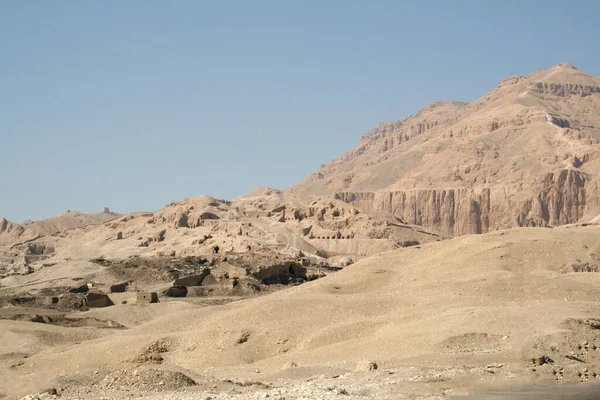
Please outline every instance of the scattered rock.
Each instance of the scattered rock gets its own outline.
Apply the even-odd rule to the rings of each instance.
[[[250,334],[249,332],[245,332],[240,335],[240,337],[236,340],[236,344],[242,344],[247,342],[250,336]]]
[[[173,346],[173,344],[170,340],[166,339],[161,339],[144,348],[133,361],[136,363],[144,364],[142,363],[161,364],[164,360],[162,354],[169,352]],[[137,375],[137,369],[133,374]]]
[[[374,361],[362,360],[357,365],[355,370],[358,371],[371,371],[376,370],[378,369],[378,365]]]
[[[188,376],[180,372],[160,369],[141,369],[134,372],[127,370],[118,371],[108,375],[97,385],[101,388],[110,389],[124,389],[128,390],[132,387],[144,392],[155,391],[162,391],[177,390],[186,387],[195,386],[196,382]]]
[[[150,236],[145,237],[140,244],[140,247],[149,247],[150,244],[154,242],[160,242],[164,241],[166,232],[166,229],[163,229]]]
[[[531,360],[533,365],[539,365],[552,364],[555,362],[551,358],[545,355],[542,356],[537,358],[532,358]]]
[[[30,274],[34,272],[34,270],[31,266],[27,265],[23,265],[22,267],[17,270],[17,274],[20,275],[26,275]]]

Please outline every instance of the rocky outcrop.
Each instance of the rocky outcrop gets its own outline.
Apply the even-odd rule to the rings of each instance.
[[[491,231],[521,226],[555,226],[579,221],[586,212],[586,187],[591,179],[585,173],[575,170],[563,170],[546,175],[537,191],[528,191],[518,187],[468,188],[418,189],[401,191],[353,192],[336,193],[335,197],[367,212],[385,211],[410,224],[420,225],[443,233],[456,235],[485,233]]]
[[[173,228],[177,229],[178,228],[187,228],[189,227],[188,222],[188,214],[187,212],[183,212],[175,215],[175,220],[173,224]]]
[[[13,239],[21,236],[25,232],[25,228],[21,225],[9,221],[4,218],[0,218],[0,235],[10,235]]]
[[[207,276],[211,273],[209,268],[202,268],[199,274],[196,274],[178,278],[173,282],[173,286],[200,286],[205,278]]]
[[[385,211],[409,224],[417,224],[447,234],[483,233],[494,230],[519,226],[554,226],[581,221],[600,221],[600,202],[597,198],[600,167],[600,78],[584,73],[568,63],[561,63],[549,69],[537,71],[526,76],[514,76],[506,79],[482,97],[468,104],[445,102],[429,104],[416,114],[399,121],[382,123],[361,138],[357,147],[324,165],[306,179],[288,189],[290,195],[303,199],[334,194],[337,199],[345,201],[367,212]],[[314,228],[310,233],[318,238],[323,235]]]
[[[144,238],[140,244],[139,246],[142,247],[149,247],[152,242],[156,243],[164,241],[166,232],[166,228],[161,230],[151,235]]]
[[[588,175],[576,170],[563,170],[556,173],[552,173],[548,174],[543,184],[540,194],[541,215],[543,219],[547,221],[549,225],[554,226],[577,222],[583,217],[586,205],[586,185],[590,179]]]
[[[490,189],[485,189],[477,193],[471,189],[419,189],[403,191],[353,192],[336,193],[335,198],[350,203],[366,212],[384,211],[389,213],[409,224],[419,225],[434,229],[440,232],[454,234],[481,233],[487,231],[489,219]]]
[[[569,83],[565,84],[541,82],[537,82],[532,84],[529,90],[542,94],[549,94],[549,95],[562,97],[567,96],[579,96],[583,97],[595,94],[600,94],[600,86],[590,85],[571,84]]]
[[[389,122],[382,122],[372,130],[361,137],[359,145],[354,149],[331,161],[330,164],[334,165],[354,160],[362,155],[370,149],[376,149],[377,154],[385,153],[395,148],[417,136],[419,136],[441,124],[446,124],[454,120],[458,111],[467,105],[465,103],[454,101],[441,101],[428,104],[415,115],[408,116],[404,120]]]

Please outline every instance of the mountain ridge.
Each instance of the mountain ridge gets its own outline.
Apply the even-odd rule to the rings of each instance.
[[[597,177],[600,170],[600,78],[584,73],[568,63],[560,63],[546,70],[540,70],[526,76],[514,76],[501,80],[498,85],[480,98],[470,103],[447,101],[429,103],[418,112],[399,121],[381,123],[361,137],[356,147],[325,164],[314,173],[286,190],[287,195],[303,199],[316,195],[331,195],[369,212],[386,211],[409,222],[449,234],[479,233],[518,226],[552,226],[575,222],[588,215],[597,215]]]

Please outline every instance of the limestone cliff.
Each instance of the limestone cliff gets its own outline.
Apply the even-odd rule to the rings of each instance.
[[[568,63],[561,63],[551,68],[523,76],[508,77],[483,97],[471,103],[446,101],[429,104],[418,113],[399,121],[382,123],[361,138],[357,147],[324,165],[316,172],[286,191],[286,195],[305,199],[315,195],[331,195],[367,212],[386,211],[410,224],[416,224],[450,234],[480,233],[519,226],[555,226],[593,218],[600,213],[598,182],[600,174],[600,79],[580,71]]]
[[[584,216],[586,209],[586,185],[589,185],[589,176],[579,171],[563,170],[557,173],[549,173],[535,194],[517,187],[474,188],[416,189],[401,191],[351,192],[336,192],[335,197],[368,212],[381,211],[388,212],[408,224],[421,225],[444,233],[457,235],[483,233],[517,226],[536,227],[547,227],[577,222]]]

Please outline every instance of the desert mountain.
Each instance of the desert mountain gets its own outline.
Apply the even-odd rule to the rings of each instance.
[[[89,260],[101,257],[113,260],[121,260],[130,257],[212,257],[216,254],[224,259],[247,253],[254,255],[263,262],[265,257],[277,264],[284,259],[291,262],[303,258],[317,264],[338,264],[341,259],[352,260],[400,247],[441,240],[445,237],[417,226],[411,226],[386,213],[365,213],[344,202],[331,198],[315,198],[309,202],[286,201],[280,191],[263,188],[231,201],[221,200],[205,195],[172,203],[159,211],[124,215],[110,213],[84,214],[72,211],[43,221],[14,224],[3,219],[0,231],[0,276],[32,271],[48,263],[55,264],[57,259],[63,268],[72,268],[70,275],[92,277],[97,268]]]
[[[510,76],[481,98],[471,103],[446,101],[428,104],[416,114],[399,121],[382,123],[362,137],[357,147],[324,165],[319,170],[288,190],[286,194],[305,199],[315,195],[332,195],[366,212],[385,211],[410,224],[419,225],[449,234],[481,233],[518,226],[555,226],[595,217],[600,211],[598,202],[600,169],[600,77],[591,76],[565,62],[525,76]]]
[[[429,104],[418,113],[398,122],[384,123],[362,137],[359,145],[285,192],[262,186],[233,201],[203,195],[174,202],[155,212],[85,214],[71,211],[46,220],[18,224],[0,218],[0,377],[0,398],[17,399],[24,394],[39,392],[26,399],[110,399],[142,398],[282,399],[447,399],[482,386],[501,386],[542,381],[583,382],[600,380],[600,320],[598,313],[600,270],[600,185],[600,80],[563,63],[525,77],[508,77],[484,97],[471,103],[447,101]]]

